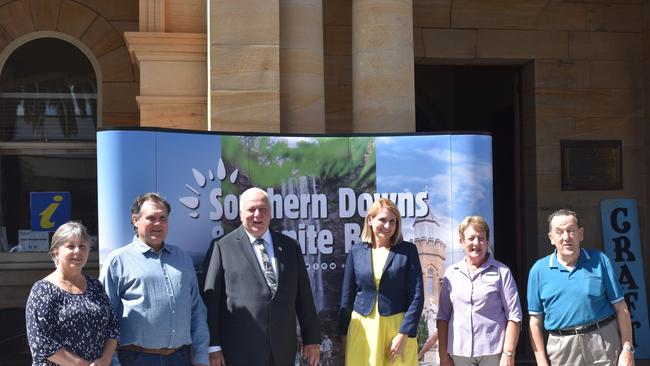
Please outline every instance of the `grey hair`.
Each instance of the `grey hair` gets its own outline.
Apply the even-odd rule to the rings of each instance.
[[[582,224],[581,224],[579,216],[576,212],[569,209],[563,208],[562,208],[550,214],[547,219],[549,227],[549,232],[552,230],[551,223],[554,218],[560,216],[573,216],[575,219],[578,228],[582,228]]]
[[[73,221],[69,221],[69,222],[62,224],[55,232],[52,237],[49,253],[55,265],[58,265],[56,255],[60,247],[67,242],[75,241],[88,243],[90,240],[90,236],[88,233],[86,228],[79,222]]]
[[[262,189],[257,187],[251,187],[246,190],[240,195],[239,209],[241,213],[244,209],[244,205],[250,200],[249,196],[253,195],[254,193],[258,193],[263,195],[263,198],[270,207],[269,197],[268,199],[268,193]]]

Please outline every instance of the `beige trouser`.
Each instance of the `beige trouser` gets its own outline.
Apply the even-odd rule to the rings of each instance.
[[[596,330],[589,333],[576,335],[565,335],[561,336],[549,334],[547,345],[547,351],[552,366],[577,366],[592,365],[596,366],[605,365],[617,366],[617,361],[621,348],[621,342],[616,318],[604,326]]]
[[[491,355],[472,357],[467,357],[452,355],[454,366],[499,366],[500,361],[501,357],[501,353],[497,354]]]

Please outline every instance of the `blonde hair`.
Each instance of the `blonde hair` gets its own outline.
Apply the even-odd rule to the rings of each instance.
[[[383,209],[387,209],[396,216],[396,224],[395,231],[391,239],[391,247],[399,243],[403,240],[402,231],[401,232],[402,225],[401,214],[395,204],[387,198],[381,198],[373,203],[373,204],[369,210],[365,219],[361,236],[362,242],[372,243],[374,235],[371,225],[369,223],[369,219],[375,217]]]
[[[461,239],[464,239],[464,232],[470,225],[478,231],[485,232],[487,241],[489,241],[489,237],[490,231],[489,226],[484,218],[480,216],[468,216],[464,218],[459,227],[459,234]]]

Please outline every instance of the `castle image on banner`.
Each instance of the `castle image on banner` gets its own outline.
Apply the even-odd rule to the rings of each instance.
[[[423,316],[427,325],[428,334],[430,335],[437,329],[435,325],[438,307],[438,302],[440,291],[441,279],[444,274],[445,266],[445,257],[446,245],[440,237],[439,232],[440,225],[429,209],[429,213],[425,216],[415,220],[413,226],[413,236],[412,241],[417,246],[423,274],[424,296],[424,305]],[[438,365],[437,345],[424,355],[424,363],[430,365]]]

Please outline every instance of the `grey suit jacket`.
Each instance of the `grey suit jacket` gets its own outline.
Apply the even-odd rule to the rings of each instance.
[[[280,233],[271,231],[275,255],[278,266],[278,288],[276,294],[272,297],[254,252],[244,228],[240,226],[214,244],[206,271],[204,299],[208,310],[208,320],[210,331],[210,346],[221,345],[227,366],[267,365],[272,358],[275,365],[293,364],[297,350],[296,327],[296,316],[300,324],[302,340],[304,344],[320,344],[320,325],[315,309],[310,285],[305,266],[304,258],[296,241]]]

